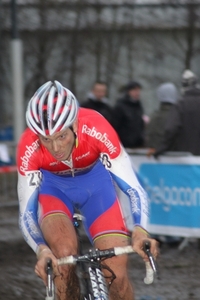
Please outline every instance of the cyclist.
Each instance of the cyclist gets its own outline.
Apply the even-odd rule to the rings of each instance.
[[[134,173],[128,156],[121,144],[115,131],[102,115],[92,109],[79,108],[78,103],[74,95],[57,81],[49,81],[39,88],[29,102],[26,113],[27,128],[22,135],[18,145],[17,155],[18,175],[18,192],[20,211],[20,227],[26,241],[37,254],[37,263],[35,269],[36,274],[46,283],[45,263],[49,256],[52,260],[54,269],[56,290],[58,299],[78,299],[78,283],[73,267],[57,267],[57,258],[77,253],[78,244],[72,220],[75,208],[79,209],[85,218],[85,227],[89,237],[96,247],[102,249],[118,246],[124,246],[130,243],[130,232],[127,230],[113,183],[113,179],[130,198],[130,207],[134,221],[134,227],[132,233],[132,242],[134,250],[145,259],[147,259],[142,249],[143,240],[151,239],[151,251],[156,258],[158,250],[156,241],[149,238],[146,226],[148,215],[148,201],[146,193],[140,185]],[[117,277],[110,288],[110,299],[134,299],[134,294],[127,273],[127,257],[124,255],[106,260],[106,264],[113,270]]]

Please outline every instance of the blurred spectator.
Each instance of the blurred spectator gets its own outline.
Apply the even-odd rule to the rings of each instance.
[[[148,156],[149,155],[153,154],[158,147],[163,144],[162,143],[164,138],[164,131],[165,125],[168,115],[169,115],[172,108],[177,102],[178,98],[178,93],[176,88],[174,84],[169,82],[160,85],[157,89],[157,99],[159,100],[160,104],[159,109],[153,114],[149,123],[147,126],[146,135],[146,145],[150,148],[148,152]]]
[[[101,81],[98,81],[94,83],[92,88],[88,95],[87,100],[81,104],[81,107],[88,108],[98,111],[101,114],[112,124],[112,109],[110,105],[108,104],[107,91],[107,87],[106,83]]]
[[[114,108],[114,126],[117,132],[124,147],[129,148],[144,147],[144,138],[145,124],[148,120],[148,116],[144,116],[143,109],[140,99],[140,95],[142,87],[140,83],[135,81],[132,81],[125,85],[122,90],[124,94],[117,102]]]
[[[182,76],[182,96],[179,102],[173,107],[167,120],[165,126],[164,141],[157,148],[155,153],[155,157],[168,150],[173,146],[173,151],[180,151],[189,152],[195,155],[200,155],[200,88],[198,84],[197,79],[194,73],[189,70],[185,70]]]
[[[196,75],[191,71],[189,70],[185,70],[182,76],[182,86],[181,91],[183,95],[188,96],[186,95],[193,96],[198,95],[199,97],[200,90],[200,86],[197,79]]]

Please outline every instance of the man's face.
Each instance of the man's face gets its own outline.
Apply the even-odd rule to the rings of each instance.
[[[41,143],[52,155],[55,159],[59,161],[63,161],[69,159],[73,149],[75,143],[75,139],[74,132],[69,128],[67,128],[59,132],[57,132],[52,135],[45,136],[39,135],[39,139]]]
[[[138,86],[138,88],[135,88],[128,91],[129,96],[133,99],[135,100],[139,100],[140,98],[140,94],[141,90]]]
[[[105,97],[106,97],[107,93],[107,86],[105,84],[101,84],[97,83],[99,84],[95,84],[92,90],[92,92],[96,98],[96,99],[100,100]]]

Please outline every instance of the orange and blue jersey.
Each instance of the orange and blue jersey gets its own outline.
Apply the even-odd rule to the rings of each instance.
[[[148,217],[148,198],[146,193],[138,181],[133,169],[128,155],[120,142],[116,132],[104,117],[95,111],[88,109],[80,108],[78,115],[77,143],[72,152],[71,162],[61,161],[57,161],[45,147],[40,142],[38,136],[29,129],[26,129],[22,135],[18,145],[17,155],[18,177],[18,191],[20,211],[20,227],[25,239],[35,252],[39,244],[44,243],[39,224],[42,218],[53,211],[62,212],[72,217],[75,208],[79,208],[86,217],[86,228],[91,239],[95,239],[100,235],[108,232],[127,233],[126,224],[117,224],[118,214],[120,214],[120,208],[117,198],[113,181],[117,184],[122,191],[127,194],[130,200],[130,208],[133,218],[134,224],[146,228]],[[104,226],[108,220],[112,223],[110,216],[113,216],[113,223],[109,228],[108,224]],[[51,207],[56,200],[57,206],[55,210]]]

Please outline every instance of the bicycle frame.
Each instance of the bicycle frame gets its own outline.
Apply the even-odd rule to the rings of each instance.
[[[104,275],[102,271],[101,270],[101,266],[100,259],[96,259],[91,255],[91,258],[87,257],[86,257],[85,261],[80,262],[77,266],[77,273],[79,280],[80,289],[80,293],[81,299],[88,300],[92,300],[99,299],[105,300],[109,299],[107,283],[106,283]],[[73,217],[74,225],[79,241],[80,248],[79,251],[81,255],[83,254],[82,237],[80,233],[80,229],[79,229],[82,223],[83,217],[82,215],[78,214],[75,213]],[[92,249],[90,249],[89,251],[90,255],[92,252]]]
[[[89,263],[87,271],[88,277],[86,280],[87,280],[87,285],[83,286],[86,288],[81,288],[80,293],[82,298],[80,299],[89,300],[93,300],[97,299],[102,300],[108,300],[109,298],[108,289],[103,273],[102,273],[100,265],[99,266],[91,265]],[[80,279],[80,283],[84,279],[80,278]],[[80,284],[80,287],[81,287],[82,284]]]

